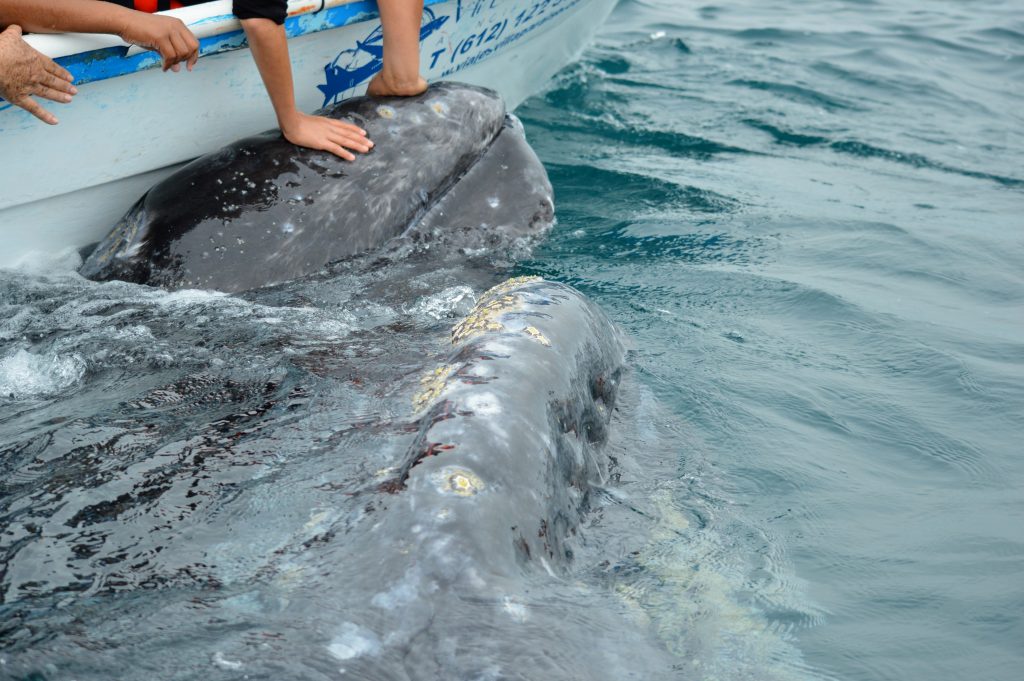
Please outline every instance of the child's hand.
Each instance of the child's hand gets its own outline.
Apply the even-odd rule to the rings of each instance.
[[[324,117],[296,112],[295,119],[281,126],[282,132],[287,140],[299,146],[327,151],[352,162],[356,158],[348,149],[365,153],[373,147],[373,142],[368,139],[365,131],[353,124]]]
[[[170,69],[176,71],[180,70],[179,62],[186,62],[187,69],[191,71],[198,59],[199,44],[195,37],[182,21],[171,17],[131,11],[129,20],[119,34],[125,42],[157,51],[163,59],[163,71]]]

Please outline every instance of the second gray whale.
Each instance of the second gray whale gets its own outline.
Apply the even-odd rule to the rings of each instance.
[[[326,152],[295,147],[276,130],[240,140],[190,163],[153,187],[136,203],[85,261],[79,272],[93,280],[123,280],[171,289],[196,288],[235,292],[281,283],[317,272],[330,263],[380,248],[402,234],[421,240],[452,239],[465,248],[493,247],[544,233],[553,225],[552,189],[542,164],[526,141],[521,124],[506,112],[502,98],[487,88],[439,82],[419,96],[407,98],[355,98],[320,112],[324,116],[356,123],[365,129],[376,147],[351,163]]]

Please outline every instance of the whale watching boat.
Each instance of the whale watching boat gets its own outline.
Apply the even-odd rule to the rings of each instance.
[[[199,39],[201,58],[193,72],[164,73],[157,53],[125,44],[118,36],[69,34],[30,34],[25,40],[71,72],[79,92],[70,105],[54,107],[61,124],[47,127],[26,112],[0,99],[0,267],[9,267],[40,254],[50,255],[98,242],[145,190],[186,162],[238,138],[275,127],[276,119],[238,21],[231,13],[231,0],[221,0],[165,12],[182,20]],[[617,0],[425,0],[421,37],[421,70],[429,81],[454,80],[497,89],[512,110],[580,52],[609,13]],[[382,66],[382,32],[374,0],[290,0],[286,24],[298,107],[309,112],[364,93],[367,82]]]

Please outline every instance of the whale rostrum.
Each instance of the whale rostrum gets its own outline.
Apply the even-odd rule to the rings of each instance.
[[[246,138],[194,160],[149,190],[127,213],[85,261],[79,271],[91,280],[124,280],[172,289],[197,288],[236,292],[279,283],[317,272],[327,264],[382,247],[394,238],[407,234],[425,240],[448,236],[469,247],[491,246],[544,233],[553,223],[552,191],[545,170],[524,138],[522,127],[492,90],[442,82],[411,98],[355,98],[320,112],[325,116],[360,124],[375,143],[373,150],[350,163],[329,153],[294,147],[275,130]]]

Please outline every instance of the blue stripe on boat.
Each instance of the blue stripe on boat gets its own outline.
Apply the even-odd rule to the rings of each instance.
[[[129,57],[125,57],[128,48],[119,46],[85,52],[58,58],[57,62],[72,74],[76,85],[112,78],[160,66],[161,59],[158,53],[150,51]],[[368,0],[360,1],[331,8],[322,11],[288,17],[285,22],[286,33],[290,38],[345,26],[350,24],[377,19],[379,15],[376,3]],[[243,30],[235,31],[200,39],[200,55],[204,56],[244,48],[247,44]],[[231,14],[205,18],[200,23],[229,18]],[[440,4],[447,0],[424,0],[425,7]],[[0,101],[0,110],[8,108],[10,104]]]

